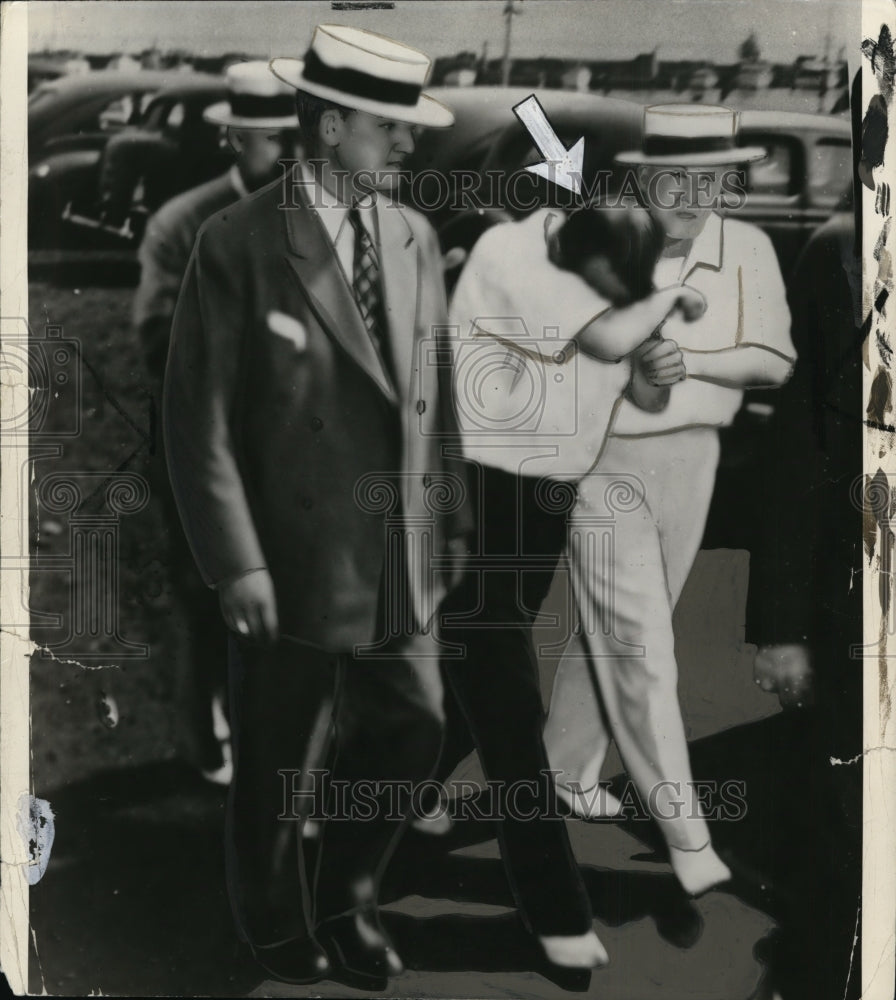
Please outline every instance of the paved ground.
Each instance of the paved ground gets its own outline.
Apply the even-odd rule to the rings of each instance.
[[[222,792],[202,784],[179,764],[164,762],[100,774],[52,794],[58,836],[47,875],[32,891],[33,954],[31,991],[53,994],[265,996],[361,996],[336,982],[303,989],[265,981],[235,943],[223,889]],[[774,869],[772,846],[780,831],[792,828],[787,796],[798,767],[799,723],[780,715],[701,740],[693,746],[696,776],[723,780],[736,775],[747,783],[748,814],[741,823],[715,823],[714,838],[741,876],[736,895],[716,890],[691,905],[679,894],[649,822],[568,824],[594,906],[596,926],[612,957],[611,966],[594,974],[586,995],[610,1000],[738,1000],[761,996],[764,966],[753,950],[771,931],[787,875]],[[388,996],[559,998],[565,991],[537,972],[532,945],[516,921],[490,826],[469,820],[458,823],[448,842],[411,835],[392,861],[384,886],[385,920],[409,969],[390,985]]]
[[[175,668],[182,644],[178,610],[172,599],[158,512],[151,506],[121,521],[118,547],[120,635],[147,645],[147,656],[127,661],[93,656],[88,665],[119,662],[116,669],[91,669],[36,656],[31,662],[34,794],[50,800],[56,817],[56,840],[48,871],[31,893],[34,954],[30,989],[65,995],[349,995],[347,987],[325,983],[306,991],[264,982],[236,945],[223,888],[222,793],[197,781],[176,759]],[[782,875],[771,869],[771,853],[798,758],[799,727],[752,686],[749,649],[740,644],[746,577],[746,553],[702,553],[677,612],[682,699],[698,777],[747,781],[749,811],[743,823],[720,823],[714,834],[745,875],[737,897],[715,891],[690,910],[684,907],[648,823],[569,826],[591,892],[599,932],[612,956],[612,965],[592,977],[589,995],[601,998],[738,1000],[756,995],[764,969],[752,950],[772,927]],[[490,827],[463,823],[448,846],[409,842],[390,867],[386,920],[409,967],[389,989],[394,996],[559,997],[564,992],[535,971],[532,946],[516,923]],[[35,471],[145,471],[152,416],[138,349],[129,325],[129,288],[79,288],[73,283],[32,285],[31,326],[58,322],[81,345],[77,373],[80,434],[60,440],[63,455]],[[32,575],[32,606],[40,611],[68,613],[69,583],[36,568]],[[39,510],[34,541],[42,554],[65,556],[70,528],[64,518]],[[546,610],[559,616],[538,633],[545,648],[561,639],[564,626],[559,590]],[[549,695],[555,661],[542,657],[544,696]],[[58,404],[44,430],[64,430],[65,413]],[[67,652],[76,661],[99,650],[80,647]],[[106,705],[114,701],[119,723],[110,729]],[[608,775],[620,768],[611,758]]]

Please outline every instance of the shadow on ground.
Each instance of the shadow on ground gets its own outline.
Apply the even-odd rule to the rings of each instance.
[[[241,996],[259,988],[262,978],[235,938],[224,888],[222,840],[225,792],[198,780],[183,764],[168,762],[100,773],[85,781],[46,794],[55,812],[57,837],[48,871],[30,895],[35,947],[31,965],[31,991],[81,996],[100,989],[106,994]],[[383,886],[383,904],[393,904],[383,916],[410,970],[525,974],[539,971],[531,940],[517,919],[500,860],[469,855],[463,849],[491,841],[495,832],[488,821],[459,821],[449,840],[409,834],[393,860]],[[740,877],[732,890],[752,907],[773,913],[783,880],[776,880],[774,838],[782,835],[789,777],[781,769],[782,740],[792,744],[793,726],[781,716],[712,737],[693,746],[698,777],[736,777],[747,782],[748,813],[743,822],[716,824],[716,839],[737,865]],[[653,872],[650,862],[663,863],[651,824],[633,823],[626,829],[639,870],[617,870],[584,863],[583,871],[598,922],[612,928],[642,923],[645,949],[672,945],[671,957],[699,944],[704,928],[700,909],[682,896],[666,866]],[[752,947],[735,926],[725,930],[731,947],[724,960],[730,965],[754,963]],[[433,912],[432,900],[451,910],[456,902],[459,913]],[[295,987],[295,996],[315,991]],[[750,980],[758,987],[759,966]]]

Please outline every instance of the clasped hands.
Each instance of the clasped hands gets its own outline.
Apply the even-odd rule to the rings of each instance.
[[[682,352],[675,340],[664,338],[657,332],[633,351],[633,359],[639,367],[645,379],[654,387],[667,387],[685,379],[688,375]],[[705,313],[707,306],[706,300],[700,292],[685,285],[680,288],[672,311],[679,310],[686,322],[693,322]]]

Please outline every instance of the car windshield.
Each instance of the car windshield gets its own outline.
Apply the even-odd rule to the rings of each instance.
[[[839,200],[850,183],[852,168],[851,146],[848,140],[832,139],[820,139],[815,145],[809,164],[809,189],[812,202],[821,205],[835,205]]]

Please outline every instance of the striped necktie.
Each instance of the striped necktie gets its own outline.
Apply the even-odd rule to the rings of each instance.
[[[377,250],[362,220],[356,204],[349,209],[348,217],[354,231],[354,245],[352,289],[367,331],[390,377],[393,378],[391,353],[386,332],[380,280],[380,266]]]

